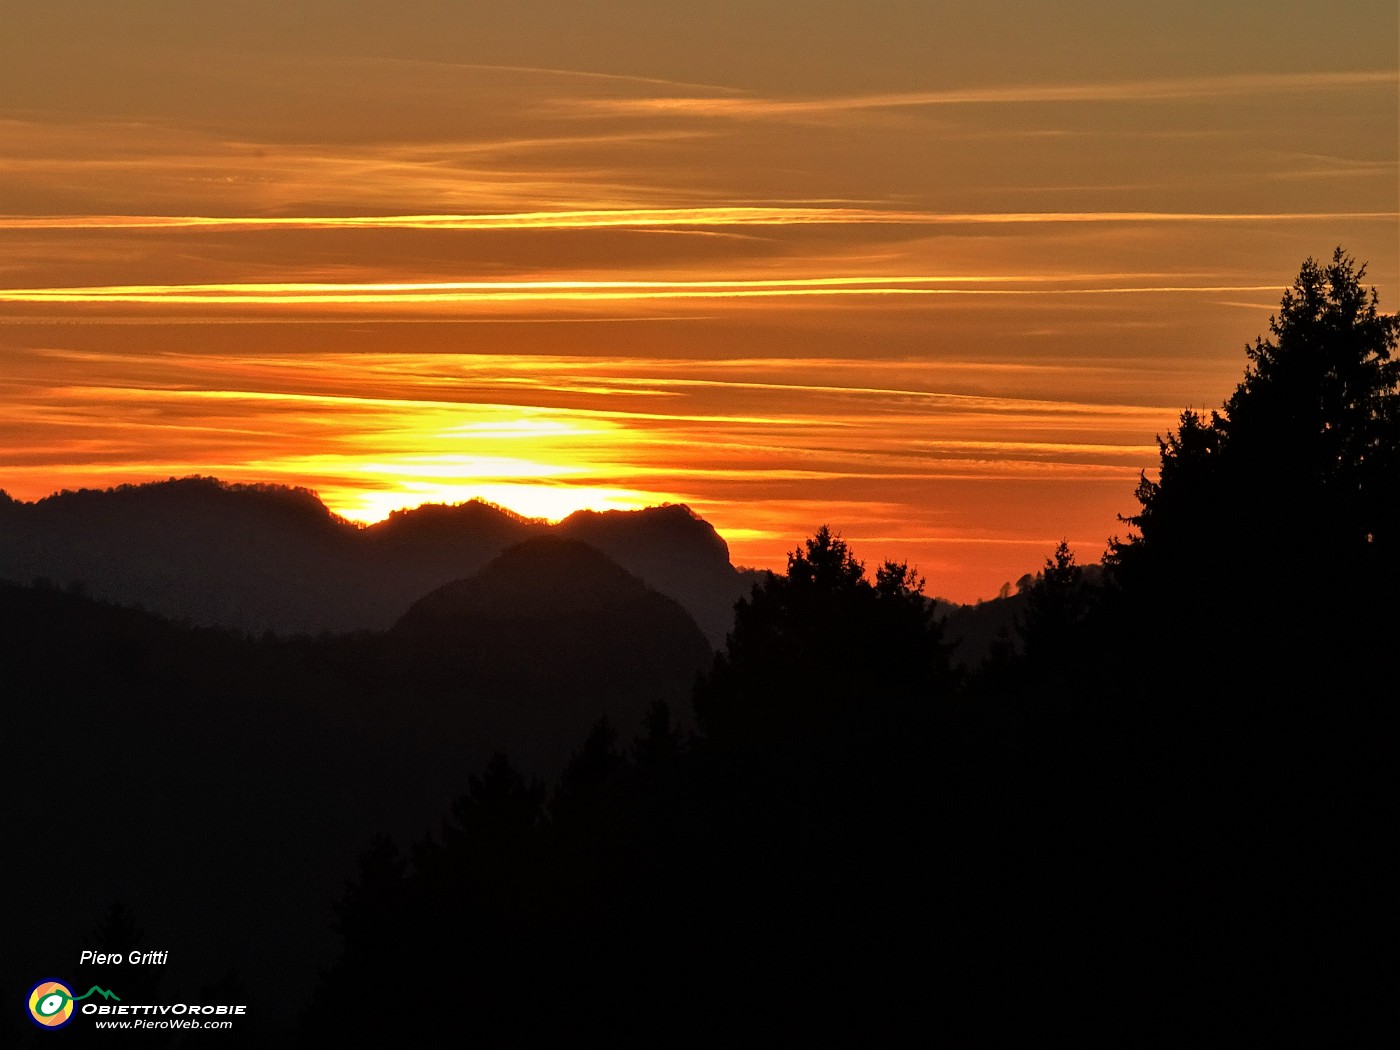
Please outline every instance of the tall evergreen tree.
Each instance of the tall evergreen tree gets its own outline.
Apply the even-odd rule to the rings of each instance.
[[[1245,348],[1249,361],[1244,378],[1219,412],[1182,414],[1180,427],[1160,442],[1161,468],[1158,480],[1142,479],[1137,492],[1142,510],[1125,520],[1139,532],[1115,546],[1111,560],[1124,578],[1180,588],[1207,578],[1218,593],[1221,582],[1233,579],[1243,589],[1275,599],[1271,584],[1287,573],[1290,590],[1303,585],[1316,601],[1353,600],[1380,579],[1393,583],[1400,558],[1400,360],[1393,355],[1400,335],[1400,317],[1379,313],[1377,292],[1362,285],[1365,269],[1338,248],[1325,265],[1308,258],[1270,323],[1271,336]]]
[[[949,676],[941,625],[922,593],[923,582],[905,565],[890,562],[878,569],[873,583],[842,538],[823,526],[805,545],[789,554],[786,575],[770,573],[736,609],[735,627],[709,674],[699,683],[695,696],[696,714],[704,733],[720,742],[744,739],[753,743],[825,732],[858,711],[863,719],[878,710],[925,703]]]

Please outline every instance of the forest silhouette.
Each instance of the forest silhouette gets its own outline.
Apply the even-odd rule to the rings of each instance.
[[[1381,947],[1379,860],[1388,736],[1380,713],[1393,690],[1400,544],[1400,319],[1383,314],[1361,268],[1339,248],[1327,262],[1306,261],[1264,336],[1247,348],[1244,380],[1216,413],[1183,412],[1101,566],[1082,566],[1064,543],[1024,585],[1016,624],[971,665],[952,658],[958,637],[911,567],[888,562],[871,573],[837,532],[824,525],[739,600],[725,645],[711,656],[682,610],[577,540],[529,540],[471,579],[427,595],[391,631],[290,639],[193,628],[51,588],[4,586],[0,611],[17,645],[0,664],[16,698],[6,755],[24,777],[20,807],[78,798],[64,777],[105,777],[105,806],[167,814],[151,834],[176,872],[206,879],[195,853],[217,850],[230,914],[265,931],[259,959],[298,988],[299,1002],[272,1005],[257,1045],[359,1040],[521,1046],[580,1039],[622,1045],[747,1045],[850,1038],[870,1046],[912,1038],[998,1046],[1008,1038],[1150,1045],[1271,1038],[1354,1045],[1366,1034],[1371,949]],[[586,628],[599,636],[651,637],[646,660],[599,656],[572,679],[540,639]],[[72,756],[24,757],[12,741],[40,738],[55,707],[90,721]],[[104,843],[114,893],[154,870],[115,835]],[[175,750],[148,781],[122,763],[154,731]],[[333,932],[308,951],[303,933],[338,885]],[[55,884],[74,901],[99,875],[66,872]],[[572,619],[541,627],[555,591]],[[243,988],[249,962],[229,959],[225,981]],[[121,925],[180,920],[119,910]],[[189,935],[212,939],[217,918]],[[490,619],[514,602],[516,620]]]

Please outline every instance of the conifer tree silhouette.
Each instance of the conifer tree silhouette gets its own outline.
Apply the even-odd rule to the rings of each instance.
[[[1244,378],[1219,412],[1184,412],[1178,429],[1160,441],[1161,471],[1155,482],[1144,475],[1136,491],[1142,510],[1125,519],[1138,533],[1114,544],[1110,561],[1125,581],[1180,585],[1202,577],[1237,581],[1241,589],[1270,592],[1287,565],[1288,586],[1315,589],[1318,601],[1354,599],[1378,579],[1394,582],[1400,555],[1400,360],[1393,355],[1400,335],[1400,317],[1379,313],[1377,293],[1361,285],[1366,271],[1338,247],[1327,264],[1308,259],[1270,322],[1271,339],[1259,338],[1245,350],[1249,361]]]
[[[879,568],[873,583],[866,578],[864,567],[841,538],[824,525],[800,548],[789,554],[786,575],[769,573],[736,608],[735,627],[713,667],[696,688],[695,705],[700,728],[713,739],[756,742],[826,731],[836,722],[873,705],[886,707],[926,703],[934,690],[948,682],[947,652],[939,622],[922,593],[923,581],[905,565],[890,562]]]

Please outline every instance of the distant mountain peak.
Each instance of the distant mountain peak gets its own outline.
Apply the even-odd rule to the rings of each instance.
[[[105,489],[85,488],[61,490],[27,505],[46,513],[67,507],[112,508],[139,504],[150,508],[191,507],[224,508],[235,505],[290,513],[298,517],[351,528],[349,522],[326,507],[316,492],[306,487],[267,483],[249,483],[227,482],[212,476],[189,475],[182,477],[136,484],[123,484]]]
[[[541,524],[545,519],[531,518],[489,501],[478,499],[473,499],[460,503],[426,503],[410,508],[394,510],[380,524],[418,519],[463,519],[502,518],[521,524]]]
[[[653,590],[596,549],[580,541],[550,534],[528,539],[504,551],[473,576],[444,585],[416,602],[400,623],[408,623],[464,617],[495,619],[537,619],[601,611],[644,598]]]
[[[397,544],[409,544],[450,538],[454,533],[501,537],[502,542],[511,542],[534,531],[549,528],[543,520],[529,518],[487,501],[473,500],[457,504],[432,503],[395,511],[383,520],[363,527],[367,536]]]
[[[635,551],[650,545],[682,542],[695,549],[703,549],[709,559],[729,564],[729,552],[727,544],[710,523],[697,515],[685,504],[664,504],[633,511],[610,510],[606,511],[580,510],[562,520],[555,527],[561,534],[582,538],[587,542],[602,541],[597,544],[616,558],[616,553],[608,549],[607,543],[626,539]]]

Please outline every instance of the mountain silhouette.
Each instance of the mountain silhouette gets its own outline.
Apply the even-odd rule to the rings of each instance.
[[[638,602],[671,607],[675,605],[583,541],[546,536],[527,540],[507,550],[471,578],[446,584],[415,603],[395,627],[399,629],[424,629],[431,625],[452,630],[467,621],[549,620],[610,611]]]
[[[578,511],[555,526],[558,534],[586,542],[662,593],[682,602],[713,646],[721,646],[732,625],[735,600],[747,593],[762,573],[752,570],[736,570],[730,565],[728,546],[712,526],[683,505],[669,505],[636,512],[614,511]]]
[[[640,728],[646,709],[657,698],[683,709],[696,675],[708,665],[712,654],[707,640],[683,608],[581,541],[547,535],[529,539],[509,549],[471,577],[442,586],[416,602],[388,634],[408,676],[418,678],[427,694],[479,705],[481,696],[494,697],[489,730],[493,741],[509,742],[529,760],[582,733],[602,715],[630,732]],[[546,735],[531,730],[544,723],[550,727]]]
[[[672,505],[631,512],[581,512],[555,525],[475,501],[455,506],[423,505],[364,528],[336,516],[308,489],[226,483],[210,477],[191,477],[104,490],[67,491],[30,503],[0,497],[0,578],[20,583],[44,580],[110,601],[142,607],[191,624],[290,634],[388,629],[414,601],[440,585],[470,576],[507,548],[531,537],[557,534],[583,540],[687,609],[713,647],[721,644],[732,623],[732,607],[753,581],[730,564],[727,547],[711,526],[683,506]]]

